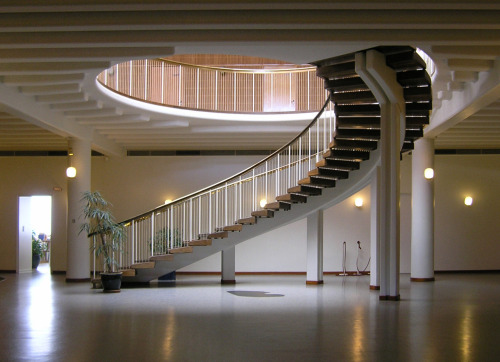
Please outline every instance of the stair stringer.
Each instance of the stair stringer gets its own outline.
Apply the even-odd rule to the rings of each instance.
[[[319,210],[331,207],[343,201],[369,184],[376,168],[380,163],[380,148],[370,152],[370,159],[362,162],[359,169],[349,172],[349,178],[337,181],[336,187],[322,189],[322,195],[309,197],[306,203],[298,204],[293,204],[289,211],[276,211],[273,218],[259,218],[256,224],[243,226],[243,230],[239,232],[230,232],[227,239],[213,239],[211,246],[194,246],[192,253],[175,254],[172,261],[156,261],[154,269],[136,269],[136,276],[123,276],[123,282],[130,282],[145,283],[194,263],[214,254],[262,234],[302,219]]]

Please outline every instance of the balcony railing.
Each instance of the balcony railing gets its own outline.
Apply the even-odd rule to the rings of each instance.
[[[224,112],[308,112],[321,110],[324,99],[328,96],[321,78],[316,77],[316,68],[312,67],[281,70],[272,69],[240,70],[190,65],[163,59],[127,61],[102,72],[97,79],[104,86],[124,96],[151,103],[173,107],[179,107],[197,110]]]

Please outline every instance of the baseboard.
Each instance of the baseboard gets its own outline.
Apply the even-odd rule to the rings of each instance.
[[[10,274],[14,273],[15,275],[16,271],[17,270],[0,270],[0,273],[6,274]]]
[[[466,273],[477,274],[496,273],[500,273],[500,270],[498,269],[489,269],[487,270],[438,270],[433,272],[436,274],[447,274]]]
[[[51,274],[54,275],[65,275],[66,273],[66,271],[58,270],[51,270]]]
[[[64,280],[68,283],[87,283],[91,281],[91,278],[73,279],[75,278],[67,278]]]
[[[236,272],[235,275],[306,275],[306,272],[286,272],[268,271],[270,272],[262,271],[257,272]],[[175,274],[180,275],[215,275],[213,276],[221,275],[221,272],[192,271],[179,271]],[[323,272],[323,275],[339,275],[343,273],[342,271],[329,271],[327,272]],[[350,276],[356,276],[358,272],[356,271],[347,271],[346,274]],[[362,275],[370,275],[370,271],[364,271],[359,273]]]

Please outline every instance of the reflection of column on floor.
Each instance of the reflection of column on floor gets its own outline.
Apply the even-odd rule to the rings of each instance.
[[[319,210],[307,217],[307,271],[306,284],[323,284],[323,210]]]
[[[235,277],[235,247],[233,247],[226,249],[222,251],[222,273],[221,284],[236,284]]]

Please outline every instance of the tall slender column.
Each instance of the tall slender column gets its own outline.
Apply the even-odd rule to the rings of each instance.
[[[81,218],[82,206],[80,202],[83,192],[90,191],[91,177],[91,142],[87,140],[72,139],[69,145],[73,153],[71,157],[71,165],[76,168],[76,177],[72,178],[68,178],[68,209],[67,232],[67,264],[66,281],[85,281],[90,279],[90,262],[89,241],[87,235],[83,232],[79,234],[80,226],[83,222]]]
[[[415,142],[415,147],[412,153],[412,220],[411,243],[411,281],[434,281],[434,186],[433,177],[429,179],[424,177],[424,171],[428,168],[433,170],[434,166],[434,140],[422,138]]]
[[[400,218],[399,199],[400,185],[399,181],[400,165],[400,156],[401,146],[404,139],[404,133],[400,131],[405,129],[405,102],[402,88],[397,81],[396,72],[386,65],[385,56],[376,50],[370,50],[365,53],[356,53],[356,71],[374,94],[380,106],[381,126],[380,151],[381,155],[380,198],[380,218],[379,222],[380,242],[380,300],[399,300],[399,276]]]
[[[377,166],[376,171],[373,175],[370,188],[371,208],[370,239],[370,289],[375,290],[380,290],[380,273],[379,275],[380,257],[379,251],[380,245],[379,224],[380,214],[379,210],[380,200],[380,166]]]
[[[307,217],[307,269],[306,284],[323,284],[323,210],[318,210]]]
[[[221,265],[222,273],[221,284],[236,284],[235,275],[235,246],[221,251],[222,256]]]

